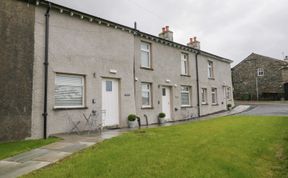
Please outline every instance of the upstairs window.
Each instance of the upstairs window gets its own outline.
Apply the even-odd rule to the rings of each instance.
[[[214,71],[213,62],[212,61],[208,61],[208,78],[214,78]]]
[[[181,75],[188,75],[188,55],[184,53],[182,53],[181,56]]]
[[[69,108],[84,107],[84,76],[76,75],[72,75],[56,74],[55,83],[55,108]]]
[[[257,76],[264,76],[264,69],[262,68],[258,68],[257,71]]]
[[[146,68],[151,68],[151,46],[150,44],[145,42],[141,42],[141,67]]]
[[[191,97],[190,90],[191,92],[191,87],[187,86],[181,86],[181,106],[191,106],[191,102],[190,95]]]

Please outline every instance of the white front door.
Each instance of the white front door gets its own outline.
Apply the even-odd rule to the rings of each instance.
[[[119,81],[114,79],[103,79],[102,82],[102,110],[103,110],[105,114],[102,115],[104,126],[114,126],[119,125]]]
[[[165,119],[170,120],[171,118],[171,91],[169,87],[162,87],[162,112],[166,114],[166,115]]]

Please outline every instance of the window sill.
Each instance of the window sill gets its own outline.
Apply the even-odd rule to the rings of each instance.
[[[210,80],[215,80],[215,78],[207,78]]]
[[[201,105],[205,105],[208,106],[210,104],[206,103],[201,103]]]
[[[148,70],[153,71],[155,70],[152,68],[144,67],[140,67],[140,69]]]
[[[142,107],[140,108],[144,110],[147,109],[154,109],[154,107],[150,106],[152,107]]]
[[[218,102],[217,104],[212,104],[212,106],[219,106]]]
[[[88,107],[70,107],[72,108],[66,107],[55,107],[52,109],[56,111],[59,110],[81,110],[88,109]]]
[[[182,74],[179,76],[186,77],[192,77],[190,75]]]
[[[184,106],[186,105],[180,107],[183,108],[192,108],[194,107],[190,105]]]

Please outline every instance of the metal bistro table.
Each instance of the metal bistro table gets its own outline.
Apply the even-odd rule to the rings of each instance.
[[[101,134],[103,129],[104,123],[104,117],[106,114],[106,110],[102,110],[98,111],[96,110],[92,110],[90,114],[88,116],[83,113],[83,114],[85,121],[85,126],[84,130],[86,130],[87,127],[88,129],[88,134],[93,131],[99,131],[100,135]]]

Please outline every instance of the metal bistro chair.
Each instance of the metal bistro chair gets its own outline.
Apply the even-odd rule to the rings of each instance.
[[[99,131],[99,132],[101,135],[103,130],[104,124],[104,117],[106,114],[106,110],[101,110],[99,111],[93,110],[91,114],[91,119],[92,125],[95,129],[95,130]]]
[[[75,132],[79,135],[80,134],[80,130],[79,127],[80,121],[73,121],[73,120],[67,112],[68,117],[67,118],[69,125],[73,126],[72,127],[70,131],[70,133],[74,133]]]

